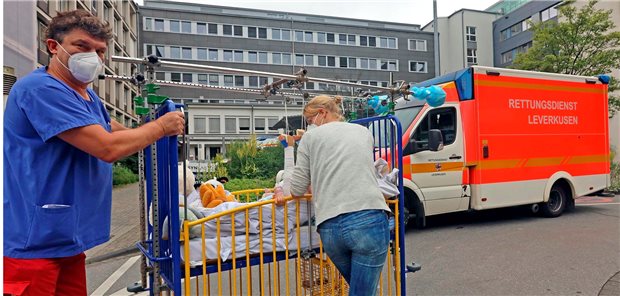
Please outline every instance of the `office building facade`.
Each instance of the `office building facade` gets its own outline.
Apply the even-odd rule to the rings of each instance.
[[[438,17],[437,19],[439,38],[439,66],[441,75],[460,70],[469,66],[476,65],[489,66],[493,66],[493,45],[491,23],[500,16],[499,13],[466,9],[462,9],[453,13],[447,17]],[[432,33],[434,30],[435,21],[432,21],[422,28],[423,31]]]
[[[166,60],[196,64],[245,69],[275,73],[291,74],[303,67],[308,70],[308,76],[360,83],[367,85],[388,86],[391,72],[395,80],[418,82],[434,77],[433,33],[424,32],[416,25],[281,12],[164,1],[145,0],[140,19],[142,55],[155,54]],[[277,135],[277,130],[270,129],[276,121],[286,115],[299,115],[304,101],[294,95],[286,105],[282,96],[274,95],[266,99],[259,94],[172,87],[162,87],[161,92],[189,106],[189,135],[192,142],[189,156],[199,160],[208,159],[223,150],[225,141],[246,138],[251,132],[260,137]],[[156,72],[157,79],[229,87],[257,89],[278,79],[261,75],[241,75],[205,71],[168,69],[160,68]],[[354,89],[325,83],[308,82],[304,86],[305,92],[351,95]],[[286,91],[295,91],[287,86]]]
[[[45,34],[48,24],[57,13],[75,9],[84,9],[110,23],[114,33],[114,38],[109,42],[104,63],[106,74],[121,75],[131,75],[130,65],[111,62],[110,56],[119,55],[133,57],[137,56],[138,33],[137,26],[138,5],[130,0],[63,0],[59,1],[39,0],[37,1],[9,1],[4,3],[4,22],[5,26],[4,41],[4,65],[13,68],[17,78],[23,77],[39,66],[48,65],[50,57],[47,52]],[[127,126],[131,126],[137,122],[137,118],[134,114],[133,99],[138,92],[136,87],[127,82],[101,81],[96,80],[91,86],[102,99],[112,118]]]

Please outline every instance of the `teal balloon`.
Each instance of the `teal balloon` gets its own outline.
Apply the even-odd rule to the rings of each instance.
[[[435,85],[428,87],[413,87],[411,90],[413,97],[419,100],[425,100],[430,106],[435,107],[441,106],[445,103],[446,93],[442,88]]]
[[[372,109],[373,109],[376,114],[383,114],[388,112],[389,110],[387,104],[388,97],[387,95],[381,96],[375,96],[377,95],[370,97],[372,98],[368,100],[368,106]]]

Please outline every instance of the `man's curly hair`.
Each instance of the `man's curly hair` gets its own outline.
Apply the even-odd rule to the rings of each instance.
[[[72,10],[73,11],[60,12],[52,19],[46,31],[46,39],[53,39],[61,43],[65,35],[75,29],[79,29],[83,30],[93,37],[103,40],[108,41],[113,37],[111,28],[108,23],[103,21],[97,17],[82,9]]]

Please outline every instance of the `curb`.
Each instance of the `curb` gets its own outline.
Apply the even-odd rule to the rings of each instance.
[[[114,258],[124,256],[129,254],[138,253],[140,252],[138,248],[134,246],[130,247],[128,247],[119,250],[113,251],[109,253],[86,259],[85,262],[86,265],[93,263],[95,263]]]

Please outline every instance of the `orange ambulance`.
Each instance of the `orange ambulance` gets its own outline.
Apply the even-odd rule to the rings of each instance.
[[[417,100],[406,101],[401,99],[397,102],[395,113],[402,125],[403,163],[406,214],[419,226],[425,226],[425,217],[440,214],[460,211],[489,209],[521,205],[532,205],[532,210],[541,212],[548,217],[559,216],[566,209],[574,206],[574,198],[602,191],[610,184],[610,155],[607,84],[603,78],[556,74],[477,66],[469,68],[420,83],[416,86],[440,85],[447,93],[445,104],[434,108]]]

